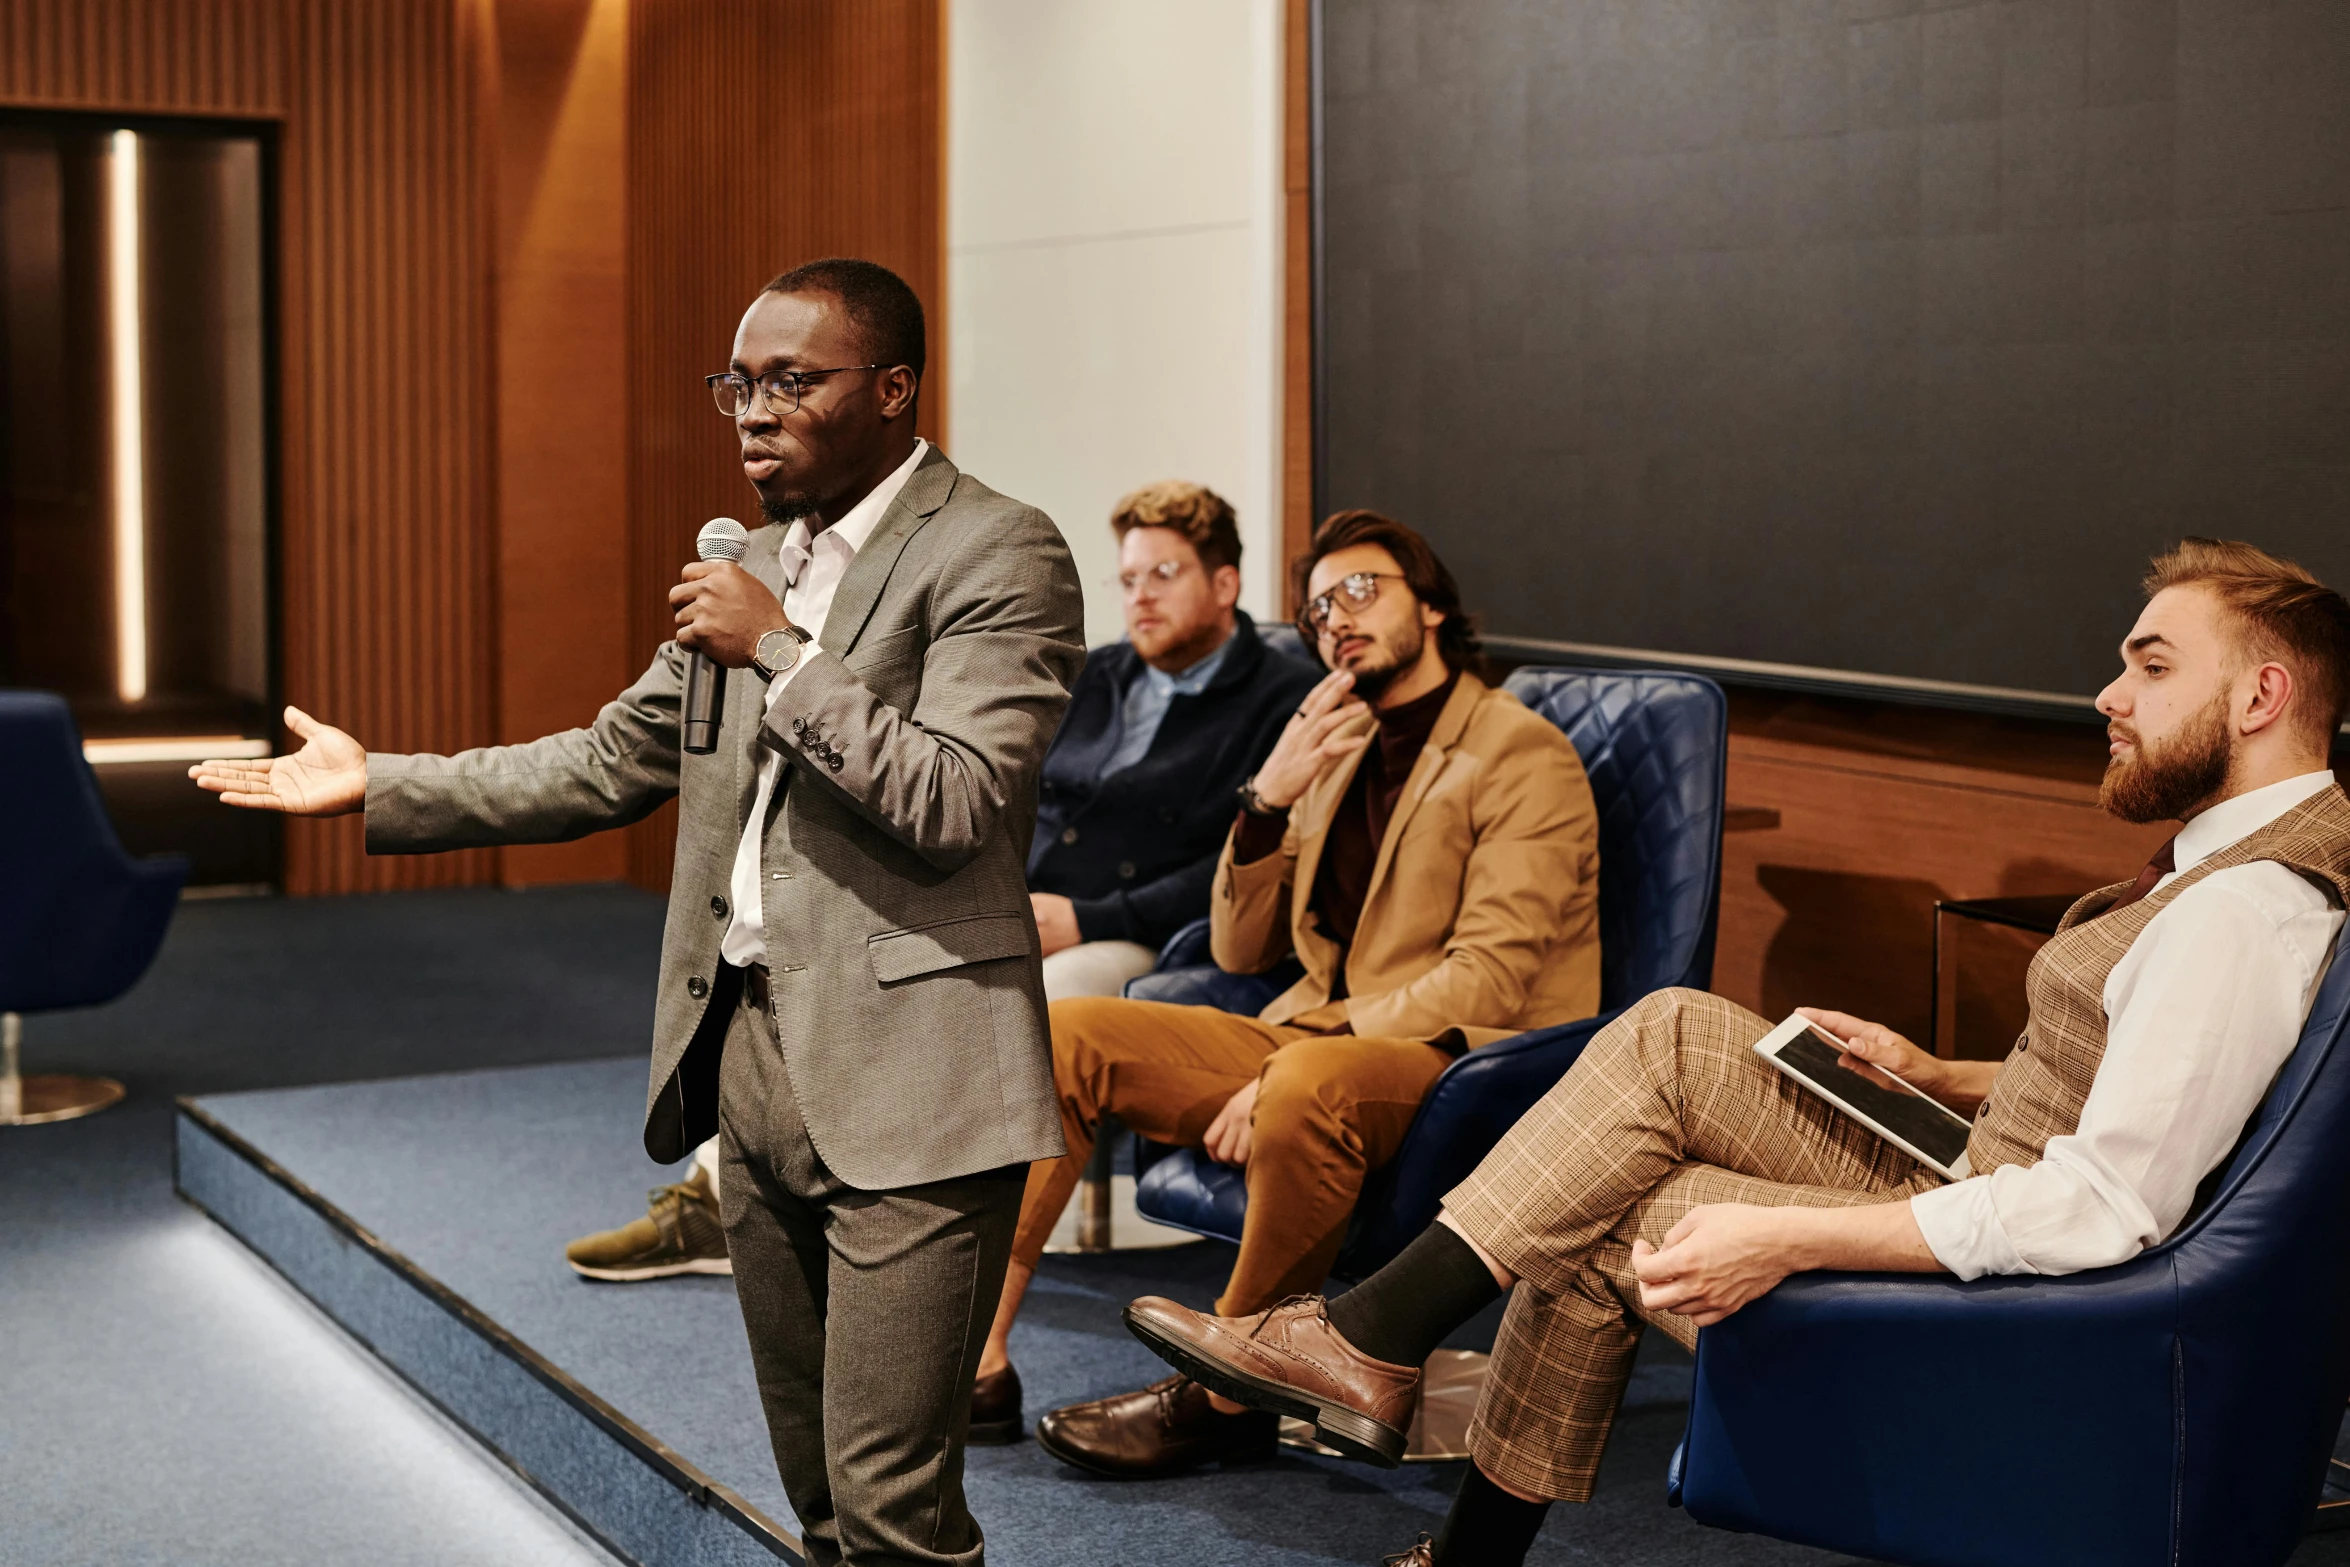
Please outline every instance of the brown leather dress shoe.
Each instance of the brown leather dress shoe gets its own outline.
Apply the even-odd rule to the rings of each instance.
[[[1380,1567],[1434,1567],[1433,1544],[1431,1537],[1423,1531],[1412,1546],[1404,1552],[1386,1556],[1381,1559]]]
[[[1040,1419],[1036,1433],[1038,1445],[1069,1464],[1110,1478],[1161,1478],[1184,1473],[1212,1462],[1232,1463],[1272,1458],[1278,1449],[1278,1418],[1253,1411],[1230,1415],[1217,1412],[1196,1382],[1172,1376],[1137,1392],[1055,1410]]]
[[[1008,1445],[1018,1442],[1024,1434],[1022,1420],[1023,1390],[1016,1368],[1007,1365],[1002,1371],[975,1380],[967,1442],[972,1445]]]
[[[1160,1357],[1214,1391],[1258,1410],[1313,1421],[1320,1440],[1343,1454],[1384,1467],[1397,1467],[1405,1448],[1421,1370],[1380,1362],[1360,1353],[1329,1324],[1321,1296],[1301,1296],[1254,1316],[1228,1319],[1196,1312],[1161,1297],[1144,1297],[1131,1303],[1124,1316],[1130,1330]]]

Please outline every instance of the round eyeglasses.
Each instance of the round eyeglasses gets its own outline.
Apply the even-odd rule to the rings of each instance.
[[[1342,602],[1351,610],[1361,610],[1377,600],[1381,579],[1406,580],[1402,574],[1366,571],[1349,574],[1327,591],[1311,599],[1303,608],[1297,622],[1302,634],[1314,639],[1327,629],[1329,619],[1338,602]]]
[[[1164,560],[1140,571],[1122,571],[1110,581],[1124,597],[1155,596],[1164,592],[1189,568],[1189,563],[1175,560]]]
[[[767,412],[778,417],[797,412],[806,386],[816,380],[841,373],[896,368],[888,365],[871,364],[864,366],[768,373],[754,379],[731,371],[704,377],[719,411],[729,418],[741,418],[749,408],[753,388],[759,392]]]

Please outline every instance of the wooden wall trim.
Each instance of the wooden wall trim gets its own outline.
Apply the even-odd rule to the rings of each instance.
[[[1880,1021],[1923,1044],[1932,1031],[1934,903],[1940,900],[2079,893],[2133,875],[2172,827],[2124,823],[2100,810],[2097,790],[2105,759],[2102,732],[2092,726],[2050,725],[1733,692],[1727,788],[1732,805],[1776,813],[1777,827],[1732,833],[1725,838],[1720,930],[1712,989],[1775,1020],[1800,1004],[1824,1005]]]
[[[1314,263],[1312,111],[1312,0],[1285,0],[1283,76],[1283,287],[1281,520],[1282,564],[1280,579],[1284,611],[1295,614],[1288,562],[1306,551],[1314,525],[1314,380],[1313,315]]]

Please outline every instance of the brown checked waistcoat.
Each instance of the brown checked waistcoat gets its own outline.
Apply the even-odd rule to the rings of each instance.
[[[2050,1139],[2074,1132],[2107,1044],[2103,994],[2108,977],[2153,917],[2198,881],[2225,868],[2272,860],[2322,885],[2337,905],[2350,905],[2350,801],[2338,785],[2327,788],[2271,823],[2207,858],[2153,893],[2109,915],[2105,912],[2131,884],[2119,883],[2085,895],[2067,912],[2056,935],[2038,952],[2027,974],[2028,1025],[1996,1078],[1969,1140],[1969,1166],[1979,1176],[2004,1165],[2037,1163]]]

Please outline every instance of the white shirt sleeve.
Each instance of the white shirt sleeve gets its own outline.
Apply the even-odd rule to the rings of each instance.
[[[2051,1139],[2038,1163],[2010,1166],[1912,1198],[1912,1213],[1936,1258],[1960,1278],[2019,1273],[2063,1274],[2122,1262],[2168,1235],[2186,1216],[2200,1181],[2226,1158],[2296,1043],[2342,916],[2313,884],[2278,863],[2259,862],[2213,873],[2155,916],[2108,978],[2103,997],[2108,1024],[2106,1048],[2074,1134]]]

